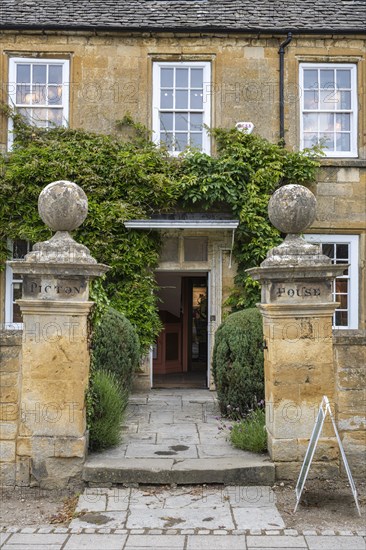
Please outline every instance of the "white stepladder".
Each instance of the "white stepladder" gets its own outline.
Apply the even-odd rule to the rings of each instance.
[[[327,414],[329,414],[340,450],[343,462],[359,515],[361,516],[361,513],[357,496],[357,491],[342,444],[328,398],[323,396],[315,423],[299,476],[295,490],[297,500],[294,511],[295,513],[300,501],[303,490],[315,451]]]

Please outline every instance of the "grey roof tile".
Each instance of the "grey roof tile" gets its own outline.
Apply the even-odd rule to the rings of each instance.
[[[42,28],[81,29],[142,30],[164,30],[231,31],[260,31],[283,32],[287,30],[313,32],[320,30],[338,32],[366,32],[366,0],[179,0],[142,0],[138,1],[126,0],[0,0],[0,29],[37,27]]]

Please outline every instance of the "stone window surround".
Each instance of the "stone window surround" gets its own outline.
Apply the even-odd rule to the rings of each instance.
[[[160,111],[160,68],[183,68],[188,67],[199,68],[203,68],[203,88],[204,92],[203,105],[203,124],[210,127],[212,125],[211,102],[212,87],[211,83],[212,75],[212,68],[210,59],[206,56],[199,58],[195,55],[176,58],[176,56],[161,56],[155,56],[152,60],[152,120],[153,138],[158,144],[160,141],[160,119],[159,115]],[[204,129],[203,132],[202,151],[209,155],[211,151],[210,137]],[[177,108],[168,109],[173,113],[181,111]],[[177,157],[179,151],[169,153]]]
[[[297,56],[299,64],[299,89],[300,93],[299,102],[300,136],[299,134],[300,149],[303,149],[303,98],[304,96],[302,91],[304,87],[303,82],[303,70],[312,68],[317,69],[326,68],[339,69],[346,68],[351,69],[351,100],[352,104],[351,115],[351,151],[330,151],[324,150],[325,155],[324,159],[350,159],[358,157],[358,118],[357,77],[357,63],[358,59],[340,57],[335,59],[325,58],[313,58],[305,56]],[[322,111],[318,110],[319,113],[338,112],[334,110]]]
[[[70,76],[70,61],[69,56],[51,54],[40,52],[36,56],[34,52],[28,55],[26,51],[19,53],[9,53],[8,58],[8,102],[10,107],[16,106],[16,67],[18,63],[34,65],[39,64],[55,64],[62,65],[62,103],[56,107],[62,109],[63,125],[67,124],[69,120],[69,106],[70,100],[69,96]],[[9,119],[8,130],[8,150],[11,150],[13,139],[12,131],[13,129],[13,124],[11,119]],[[51,105],[47,105],[45,109],[56,109]],[[40,107],[34,107],[37,109]]]
[[[349,321],[347,326],[333,326],[333,329],[338,331],[349,330],[357,330],[359,327],[359,272],[358,274],[359,267],[358,263],[359,253],[359,235],[353,234],[304,234],[305,239],[317,243],[349,244],[349,256],[350,260],[349,275],[348,303],[349,307]]]

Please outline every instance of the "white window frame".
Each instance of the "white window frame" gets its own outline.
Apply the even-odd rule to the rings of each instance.
[[[304,236],[306,240],[314,243],[345,244],[349,244],[349,261],[350,265],[348,273],[349,286],[348,289],[348,309],[349,317],[347,326],[340,326],[334,324],[333,328],[339,330],[358,329],[359,323],[358,317],[359,315],[359,235],[313,234],[306,234]]]
[[[14,280],[13,274],[13,270],[7,262],[5,270],[5,328],[11,330],[23,329],[23,323],[13,322],[13,297],[12,286],[14,282],[22,282],[22,280]],[[9,251],[13,254],[13,240],[7,239],[7,247]],[[27,241],[27,252],[31,251],[31,245],[29,241]],[[12,254],[11,259],[14,259]]]
[[[163,62],[155,61],[153,64],[153,113],[152,117],[153,131],[153,138],[156,143],[160,145],[160,120],[159,113],[165,111],[160,109],[161,70],[161,68],[179,68],[190,67],[203,69],[203,109],[198,110],[190,109],[186,112],[203,112],[203,125],[211,127],[211,95],[212,91],[211,80],[211,63],[207,61],[191,61]],[[202,153],[210,154],[211,149],[210,136],[203,127],[202,138]],[[173,108],[164,110],[168,112],[178,112],[185,111],[185,109],[178,109]],[[171,156],[176,156],[182,152],[179,151],[170,151]]]
[[[22,108],[33,107],[33,109],[51,109],[62,110],[63,116],[62,126],[67,126],[69,119],[69,95],[70,73],[70,63],[68,59],[52,58],[47,58],[19,57],[13,56],[9,58],[8,98],[8,103],[11,108]],[[25,104],[17,104],[16,98],[17,74],[17,64],[29,64],[32,66],[36,65],[53,64],[62,65],[62,102],[57,105],[41,105],[37,106]],[[8,149],[11,150],[14,139],[13,132],[13,122],[10,117],[8,127]]]
[[[338,111],[334,109],[324,110],[304,109],[304,69],[350,69],[351,73],[351,109],[345,109],[339,110],[339,114],[346,113],[350,113],[350,151],[330,151],[324,148],[324,153],[326,157],[337,158],[354,157],[358,157],[358,147],[357,143],[358,129],[358,114],[357,79],[357,65],[354,63],[318,63],[300,63],[300,69],[299,82],[301,94],[300,101],[300,149],[304,150],[304,122],[303,117],[304,113],[319,113],[323,114],[330,113],[337,113]],[[334,95],[333,91],[329,90],[330,96]]]

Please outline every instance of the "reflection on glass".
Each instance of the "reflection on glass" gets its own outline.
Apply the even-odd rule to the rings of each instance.
[[[191,69],[191,88],[202,88],[203,86],[203,69]]]
[[[62,65],[49,65],[49,70],[48,83],[51,84],[62,84]]]
[[[40,65],[36,64],[34,65],[33,66],[33,83],[38,84],[45,84],[46,82],[47,66],[45,65]]]
[[[336,293],[347,293],[348,291],[348,281],[347,279],[343,279],[337,278],[335,284],[335,289]]]
[[[350,143],[350,134],[348,133],[340,133],[336,135],[336,147],[338,151],[349,151],[351,150]]]
[[[178,151],[182,151],[187,147],[188,143],[188,133],[177,133],[176,136],[176,150]]]
[[[347,326],[348,324],[348,312],[346,311],[342,311],[336,310],[335,315],[335,325],[338,326]]]
[[[160,135],[161,142],[165,143],[167,145],[168,149],[172,149],[173,141],[173,133],[163,132]]]
[[[305,70],[304,71],[304,88],[308,89],[317,88],[318,86],[318,71],[316,70],[311,69],[307,69]]]
[[[334,133],[320,132],[319,135],[320,142],[326,147],[329,149],[333,150],[334,148]]]
[[[176,93],[176,103],[175,107],[178,109],[187,109],[188,107],[188,91],[184,90],[177,90]]]
[[[340,108],[343,109],[351,109],[351,92],[349,91],[342,91],[337,93],[341,94],[340,95]]]
[[[30,94],[31,89],[29,85],[25,85],[24,84],[20,85],[16,85],[16,100],[17,104],[30,104],[31,102],[31,92]]]
[[[160,104],[162,109],[169,108],[173,108],[173,93],[171,90],[163,89],[161,91],[161,102]]]
[[[200,113],[191,113],[190,116],[190,129],[193,130],[200,130],[202,129],[203,119],[203,115]]]
[[[190,145],[193,147],[200,149],[202,149],[202,133],[191,133],[190,136]]]
[[[163,130],[168,131],[172,131],[173,129],[173,113],[160,113],[160,129]]]
[[[186,113],[176,113],[175,118],[175,130],[178,131],[187,131],[188,129],[188,114]]]
[[[318,138],[317,134],[313,133],[304,133],[304,146],[305,148],[309,148],[318,143]]]
[[[341,243],[343,244],[336,244],[336,252],[337,258],[342,259],[348,260],[349,250],[349,245],[347,244]]]
[[[348,298],[347,294],[336,294],[335,297],[335,301],[340,303],[339,309],[348,309]]]
[[[346,131],[350,131],[350,114],[337,114],[336,117],[336,130],[339,131],[341,130]]]
[[[334,110],[339,101],[338,94],[331,90],[327,90],[325,91],[321,91],[320,94],[320,102],[319,106],[321,110]]]
[[[338,69],[337,72],[337,87],[340,88],[346,88],[350,89],[351,87],[351,72],[349,69],[343,70],[345,69]]]
[[[16,79],[17,83],[30,83],[30,65],[28,64],[17,64],[17,74]]]
[[[318,115],[316,114],[311,113],[307,113],[305,114],[304,115],[303,121],[304,127],[304,131],[311,132],[317,132],[318,128]]]
[[[318,93],[314,91],[305,91],[304,94],[304,108],[307,109],[318,109]]]
[[[59,86],[49,86],[48,89],[48,103],[51,105],[60,105],[62,102],[62,88]]]
[[[190,107],[193,109],[202,109],[203,107],[203,95],[202,91],[198,90],[191,90],[190,95]]]
[[[164,87],[173,87],[174,71],[174,69],[170,68],[161,68],[161,86]]]
[[[334,258],[334,247],[335,245],[331,243],[323,243],[322,246],[322,253],[332,259]]]
[[[176,87],[181,87],[188,88],[188,68],[177,68],[176,71]]]
[[[319,115],[319,125],[321,130],[325,132],[333,132],[334,130],[334,115],[330,113],[323,113]]]
[[[320,70],[320,88],[323,89],[334,89],[335,87],[334,70],[327,69],[324,69]]]

